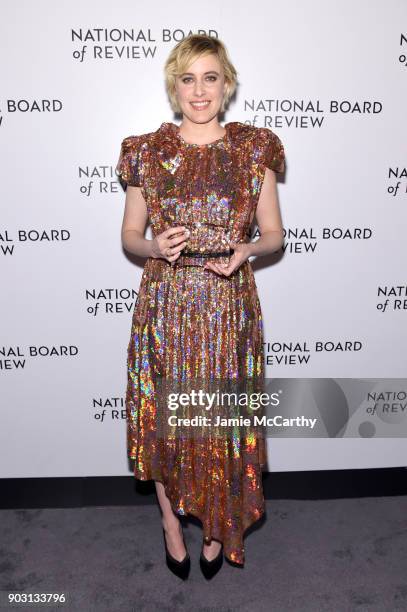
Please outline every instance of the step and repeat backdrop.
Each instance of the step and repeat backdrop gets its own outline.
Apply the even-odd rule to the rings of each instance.
[[[407,323],[407,114],[407,3],[403,0],[300,1],[206,2],[204,7],[186,1],[160,2],[88,0],[84,3],[18,0],[3,7],[1,24],[2,58],[0,106],[1,194],[0,246],[1,288],[0,382],[1,386],[1,477],[131,475],[126,452],[125,394],[127,378],[126,359],[132,316],[144,262],[123,251],[120,234],[125,197],[115,172],[123,137],[155,131],[163,121],[181,122],[172,112],[164,88],[163,64],[173,46],[191,32],[209,34],[224,41],[238,73],[239,88],[222,122],[239,121],[273,130],[285,144],[286,172],[277,182],[285,233],[284,247],[278,254],[252,260],[264,318],[266,374],[280,399],[280,415],[318,415],[318,427],[277,428],[268,441],[270,471],[407,466]],[[253,241],[260,235],[254,224]]]

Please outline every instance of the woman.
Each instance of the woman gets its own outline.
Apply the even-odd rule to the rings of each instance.
[[[211,578],[219,569],[225,556],[240,567],[244,565],[243,533],[264,513],[262,470],[267,465],[265,436],[235,435],[222,437],[202,428],[191,436],[162,430],[166,406],[158,389],[199,378],[204,381],[253,380],[264,377],[262,313],[249,257],[265,255],[280,249],[283,242],[283,230],[277,198],[275,172],[284,172],[284,146],[272,130],[234,122],[221,126],[218,119],[236,89],[237,74],[221,41],[205,35],[190,35],[175,46],[165,64],[166,87],[173,110],[182,114],[181,125],[165,122],[154,132],[125,138],[122,143],[117,169],[121,183],[127,188],[122,233],[123,246],[127,251],[147,258],[133,315],[128,354],[128,382],[126,400],[128,430],[128,456],[135,460],[134,475],[139,480],[154,479],[161,513],[167,564],[181,578],[187,577],[191,565],[178,515],[194,515],[202,522],[204,539],[200,559],[201,568],[206,578]],[[250,227],[255,215],[261,234],[257,242],[250,242]],[[153,240],[144,239],[147,220],[151,221]]]

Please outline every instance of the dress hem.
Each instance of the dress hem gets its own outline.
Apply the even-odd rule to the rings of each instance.
[[[170,503],[173,512],[178,516],[192,516],[196,518],[204,525],[204,522],[199,514],[191,511],[186,510],[182,512],[177,511],[174,501],[169,493],[168,489],[162,479],[158,477],[148,477],[144,474],[137,475],[134,473],[134,478],[143,482],[146,482],[152,480],[160,482],[163,485],[166,496]],[[231,563],[240,567],[243,567],[245,563],[244,558],[244,547],[241,548],[242,552],[241,559],[237,558],[232,558],[225,549],[225,538],[217,533],[210,538],[216,540],[222,543],[225,558]],[[258,509],[258,516],[254,517],[242,530],[242,541],[243,541],[245,532],[262,518],[265,513],[265,503],[263,507]],[[260,465],[261,471],[265,471],[266,464]],[[130,455],[129,459],[133,461],[135,460]]]

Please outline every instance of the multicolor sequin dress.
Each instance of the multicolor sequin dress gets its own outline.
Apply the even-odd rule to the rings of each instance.
[[[116,171],[123,186],[140,186],[146,203],[153,237],[170,227],[186,225],[191,232],[188,243],[174,265],[162,258],[146,258],[133,315],[127,360],[128,381],[126,397],[128,456],[134,460],[134,476],[141,480],[153,479],[162,482],[173,509],[179,515],[192,514],[202,521],[204,539],[209,542],[212,537],[223,543],[225,556],[234,563],[244,565],[244,531],[264,514],[262,471],[267,465],[266,441],[263,436],[244,435],[235,430],[232,437],[213,436],[206,432],[202,437],[158,435],[162,406],[157,400],[158,380],[187,380],[198,376],[204,379],[260,379],[264,376],[263,331],[262,314],[251,264],[246,260],[229,278],[203,268],[209,253],[224,252],[230,242],[246,242],[250,240],[250,230],[263,181],[266,167],[283,173],[285,162],[283,145],[277,135],[267,128],[258,128],[239,122],[226,123],[226,135],[211,143],[202,145],[184,142],[177,125],[165,121],[155,132],[124,138]]]

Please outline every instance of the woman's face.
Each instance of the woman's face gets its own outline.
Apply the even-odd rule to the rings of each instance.
[[[220,110],[225,90],[225,83],[223,71],[220,62],[216,55],[210,54],[197,59],[188,67],[186,72],[176,77],[176,93],[178,102],[182,112],[189,120],[198,123],[205,123],[217,116]]]

